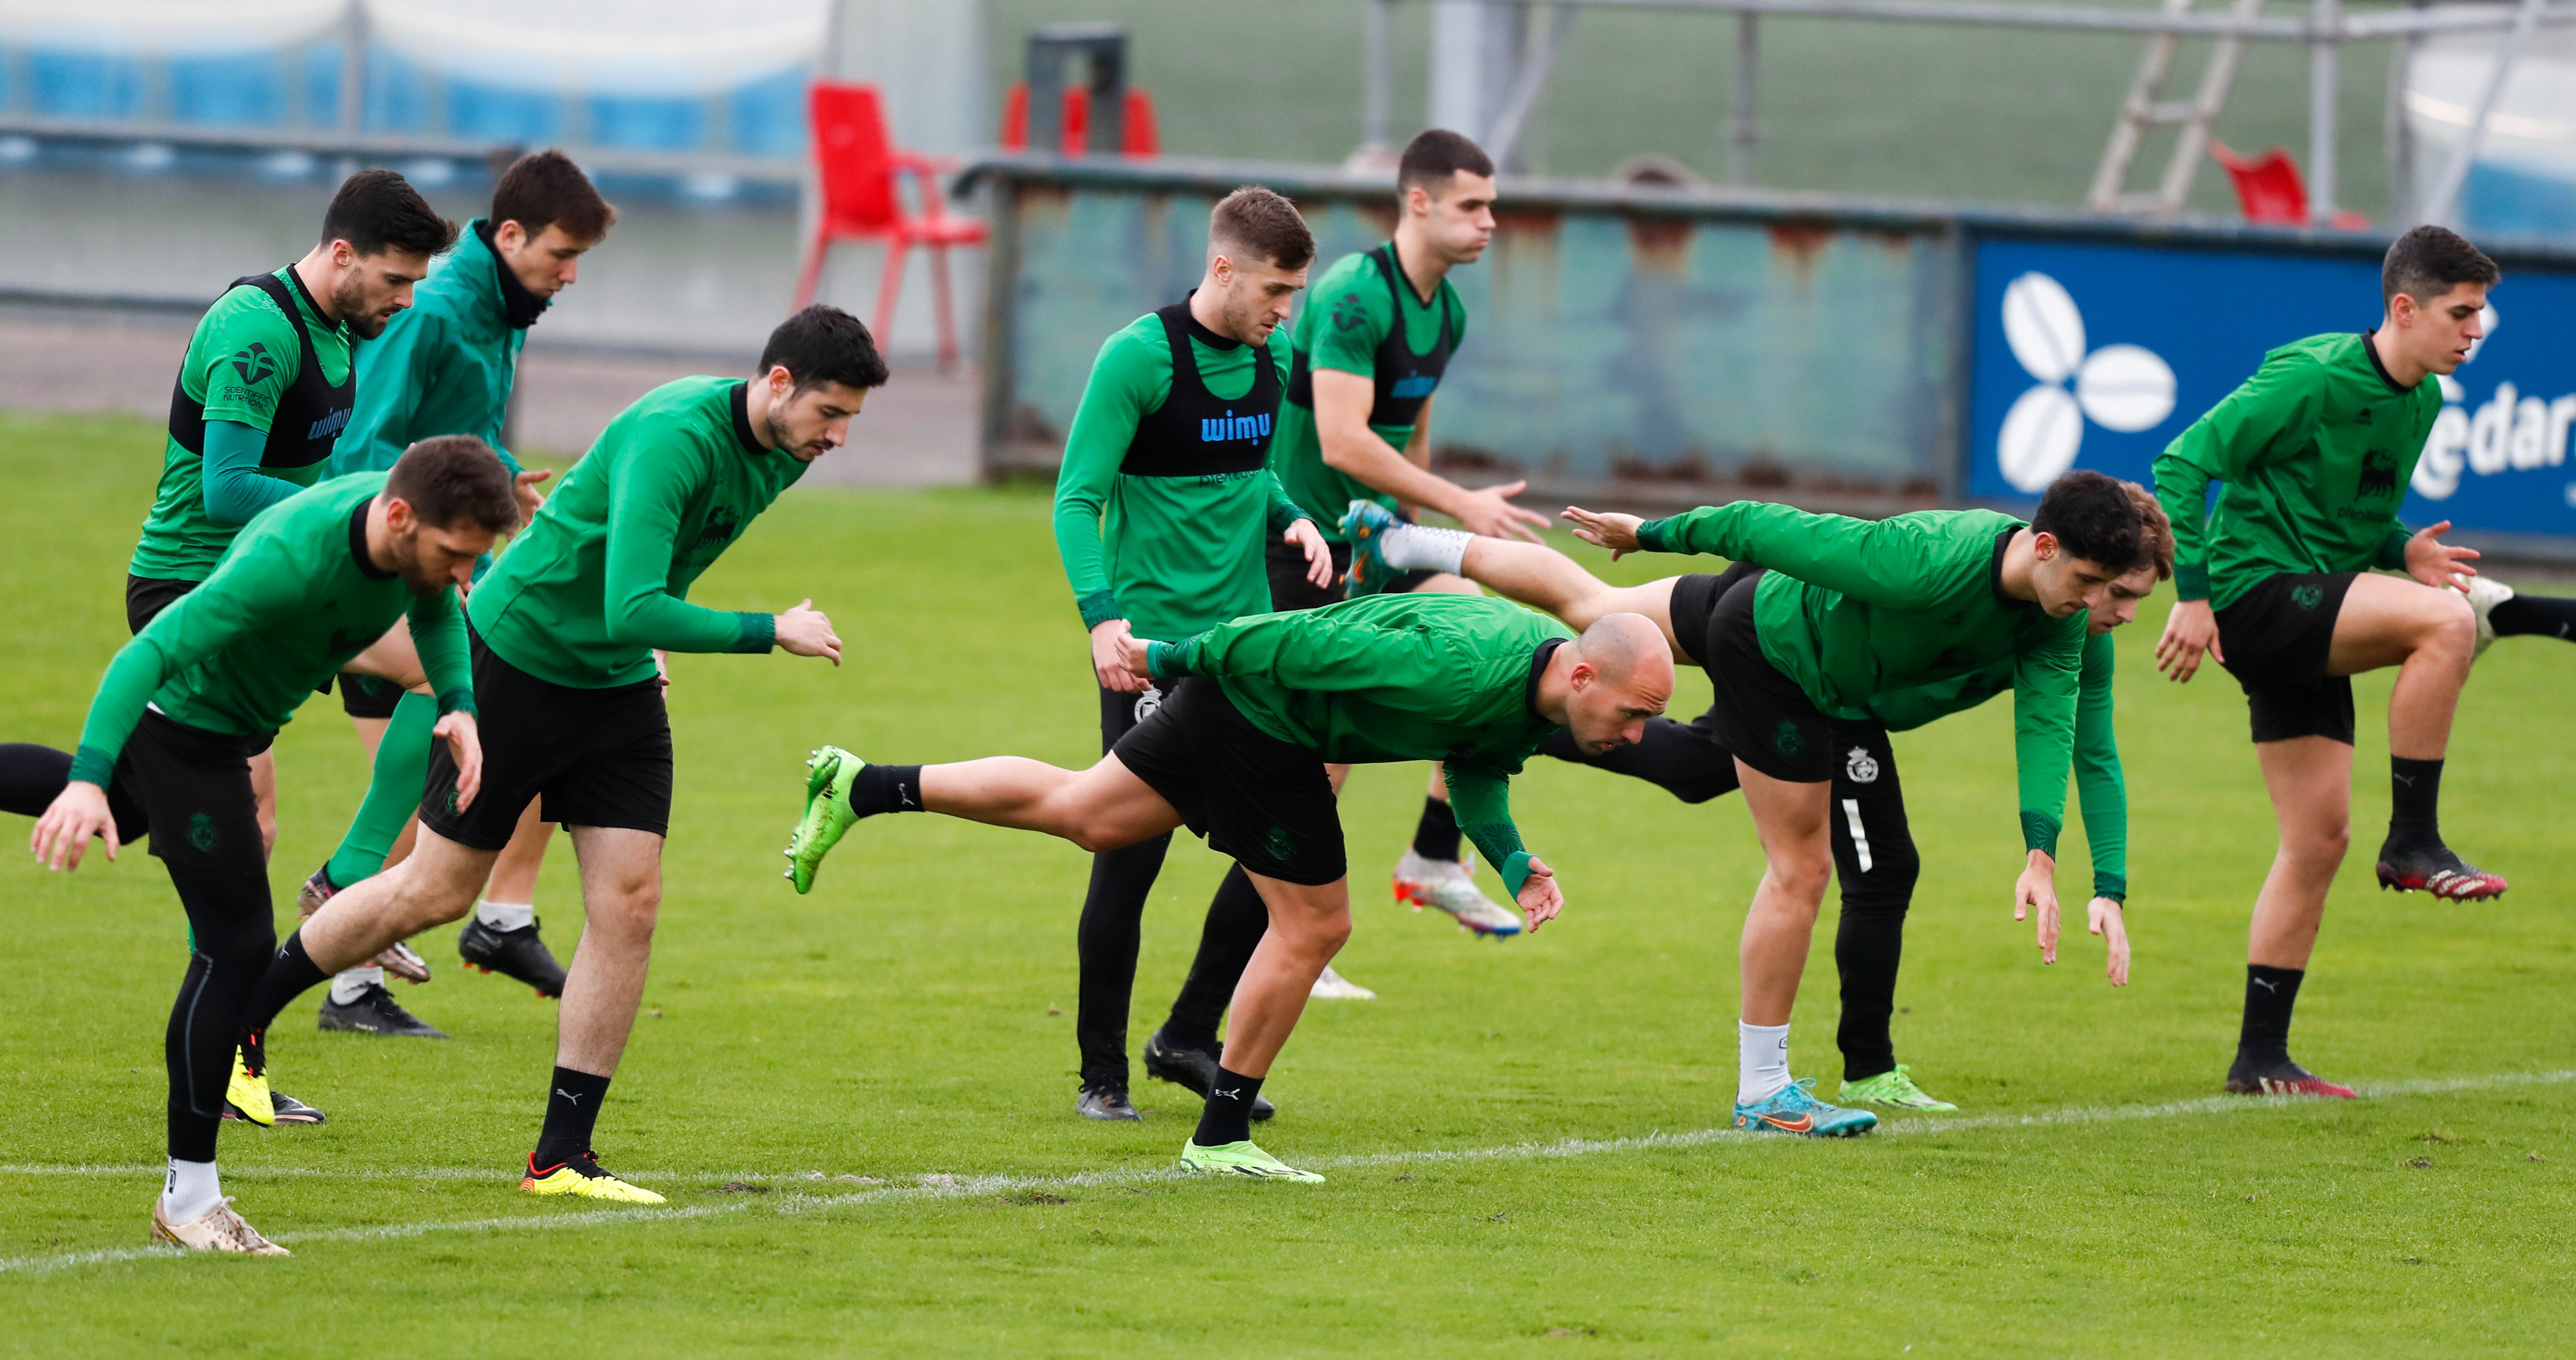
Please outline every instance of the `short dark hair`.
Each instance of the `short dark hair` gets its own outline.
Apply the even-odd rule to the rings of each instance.
[[[618,219],[617,209],[606,201],[576,163],[559,151],[551,149],[519,157],[500,177],[495,186],[489,220],[495,228],[505,221],[517,221],[532,239],[550,225],[561,224],[566,234],[580,241],[597,241]]]
[[[385,169],[367,169],[351,175],[338,189],[325,213],[321,241],[346,240],[360,256],[394,252],[432,257],[452,247],[458,235],[458,225],[441,218],[400,173]]]
[[[1313,261],[1315,250],[1312,234],[1292,201],[1262,186],[1243,186],[1216,203],[1211,215],[1211,240],[1217,247],[1237,247],[1260,256],[1276,268],[1293,271],[1307,267]]]
[[[2500,270],[2494,261],[2458,234],[2441,226],[2426,224],[2412,228],[2394,241],[2383,259],[2383,301],[2391,303],[2402,292],[2422,303],[2442,296],[2461,284],[2493,285],[2500,280]]]
[[[2169,518],[2152,492],[2135,482],[2122,481],[2121,485],[2140,515],[2142,544],[2146,554],[2153,561],[2157,581],[2164,581],[2173,578],[2176,549]]]
[[[2063,474],[2049,485],[2031,522],[2032,531],[2052,534],[2073,557],[2096,564],[2115,574],[2125,574],[2148,562],[2141,515],[2124,483],[2097,471],[2078,469]]]
[[[512,477],[491,446],[472,435],[440,435],[417,441],[405,450],[389,473],[385,495],[406,501],[419,521],[432,527],[448,529],[468,521],[496,534],[516,528],[519,515]]]
[[[783,366],[791,374],[798,391],[829,382],[861,390],[883,386],[891,375],[867,327],[852,315],[836,307],[817,302],[781,322],[769,336],[759,361],[759,373]]]
[[[1435,128],[1420,133],[1407,144],[1399,161],[1397,185],[1399,195],[1417,185],[1434,192],[1451,177],[1461,172],[1490,177],[1495,173],[1492,161],[1476,143],[1458,132]]]

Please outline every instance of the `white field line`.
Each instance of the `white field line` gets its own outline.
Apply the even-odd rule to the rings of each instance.
[[[803,1173],[636,1173],[636,1178],[697,1181],[736,1179],[785,1182],[790,1190],[773,1201],[754,1194],[720,1205],[654,1207],[397,1224],[280,1234],[274,1240],[291,1245],[393,1240],[434,1234],[579,1229],[714,1218],[765,1206],[780,1214],[795,1215],[855,1206],[976,1198],[1022,1190],[1057,1190],[1180,1179],[1177,1167],[1107,1169],[1063,1175],[977,1175],[823,1195],[792,1192],[796,1184],[816,1184]],[[1298,1160],[1319,1169],[1577,1157],[1702,1146],[1726,1142],[1788,1146],[1788,1139],[1726,1128],[1599,1139],[1575,1139],[1463,1149],[1404,1151]],[[2027,1114],[1908,1119],[1881,1127],[1880,1136],[2125,1122],[2279,1109],[2287,1100],[2218,1096],[2157,1104],[2066,1108]],[[2549,1071],[2369,1084],[2357,1088],[2367,1097],[2388,1098],[2576,1083],[2576,1070]],[[185,1254],[159,1245],[0,1259],[0,1275],[35,1275],[92,1265]],[[509,1179],[486,1171],[459,1168],[330,1170],[274,1168],[227,1170],[228,1178],[289,1175],[387,1179]],[[165,1168],[151,1166],[57,1166],[0,1164],[0,1175],[158,1178]]]

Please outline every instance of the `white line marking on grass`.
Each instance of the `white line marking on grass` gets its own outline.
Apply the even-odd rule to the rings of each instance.
[[[576,1229],[711,1218],[763,1207],[787,1216],[846,1207],[972,1198],[1024,1190],[1053,1190],[1183,1179],[1177,1167],[1107,1169],[1062,1175],[984,1175],[823,1195],[786,1193],[771,1201],[755,1195],[731,1204],[636,1208],[398,1224],[278,1234],[274,1240],[291,1245],[415,1238],[434,1234]],[[1299,1160],[1320,1169],[1573,1157],[1695,1147],[1724,1142],[1781,1142],[1776,1136],[1719,1127],[1693,1131],[1470,1148],[1388,1152]],[[2033,1113],[1911,1119],[1881,1127],[1882,1136],[2135,1121],[2268,1110],[2312,1098],[2221,1096],[2146,1105],[2075,1107]],[[2576,1083],[2576,1069],[2370,1084],[2358,1088],[2365,1096],[2386,1098]],[[0,1275],[27,1275],[183,1253],[169,1246],[150,1246],[0,1259]],[[474,1169],[442,1168],[332,1171],[303,1168],[226,1170],[226,1176],[305,1175],[391,1179],[507,1179]],[[165,1168],[145,1166],[53,1166],[0,1164],[0,1174],[43,1176],[161,1176]],[[814,1184],[801,1172],[780,1174],[689,1172],[654,1177],[667,1180],[751,1180]]]

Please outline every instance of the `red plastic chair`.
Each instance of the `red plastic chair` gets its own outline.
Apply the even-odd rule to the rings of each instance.
[[[822,212],[804,262],[794,304],[799,310],[811,303],[831,246],[844,241],[882,241],[888,250],[872,328],[881,351],[890,345],[890,330],[908,252],[916,245],[930,250],[937,316],[939,362],[944,372],[956,366],[958,351],[947,263],[948,247],[983,244],[988,230],[980,219],[947,215],[937,176],[952,163],[901,151],[892,145],[874,86],[815,82],[808,93],[813,140],[821,184]],[[917,215],[906,208],[898,179],[905,173],[913,177],[923,206]]]
[[[2210,155],[2229,173],[2245,218],[2249,222],[2306,225],[2310,222],[2310,200],[2297,165],[2284,148],[2276,146],[2259,159],[2249,161],[2213,139],[2209,144]],[[2365,215],[2348,211],[2331,214],[2328,225],[2343,230],[2366,229],[2369,224]]]
[[[1159,155],[1159,136],[1152,97],[1147,90],[1133,86],[1123,92],[1121,154],[1132,156]],[[1060,154],[1070,158],[1085,155],[1088,149],[1089,90],[1071,87],[1064,91],[1060,121]],[[1016,152],[1028,149],[1028,86],[1022,82],[1013,84],[1006,93],[1000,139],[1003,150]]]

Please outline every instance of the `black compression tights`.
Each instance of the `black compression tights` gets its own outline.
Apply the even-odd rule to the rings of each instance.
[[[193,945],[190,963],[171,1014],[164,1044],[169,1083],[168,1125],[171,1157],[191,1161],[212,1161],[234,1053],[246,1008],[275,948],[270,889],[265,872],[235,874],[169,864],[169,873],[190,921]]]
[[[1140,945],[1140,919],[1171,842],[1170,833],[1132,845],[1096,854],[1078,928],[1079,986],[1075,1027],[1084,1084],[1123,1083],[1128,1078],[1127,1035],[1130,1004]]]
[[[1833,849],[1843,902],[1834,951],[1841,984],[1841,1017],[1836,1040],[1844,1058],[1846,1080],[1857,1080],[1892,1070],[1895,1065],[1890,1027],[1895,986],[1901,959],[1904,921],[1921,867],[1901,798],[1839,799],[1831,810]],[[1857,838],[1853,830],[1854,808],[1862,830]],[[1869,867],[1862,867],[1864,845]]]

